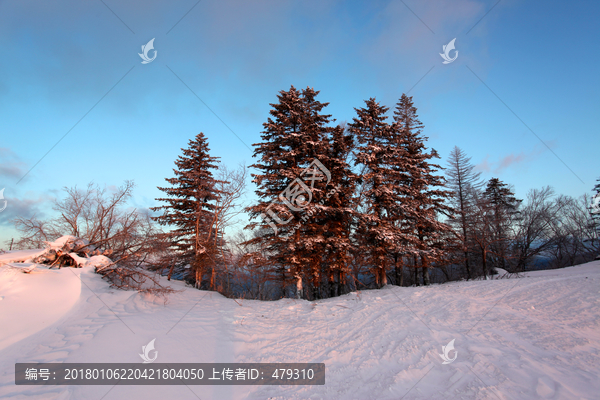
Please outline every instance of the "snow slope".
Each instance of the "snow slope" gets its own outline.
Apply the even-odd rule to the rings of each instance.
[[[0,399],[13,399],[391,399],[600,399],[600,261],[560,270],[531,272],[525,278],[453,283],[414,288],[387,287],[381,290],[357,292],[333,299],[312,302],[284,299],[275,302],[235,301],[217,294],[184,287],[180,281],[170,284],[183,290],[171,296],[168,305],[148,295],[113,290],[88,268],[22,274],[0,268]],[[157,362],[325,362],[326,366],[326,385],[317,386],[14,386],[14,362],[140,362],[141,347],[156,337]],[[454,338],[457,360],[445,366],[439,353]],[[42,325],[42,314],[52,317]]]

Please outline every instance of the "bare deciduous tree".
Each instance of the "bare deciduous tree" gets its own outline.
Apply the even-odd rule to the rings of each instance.
[[[102,254],[110,256],[113,261],[112,265],[101,268],[96,271],[108,279],[113,286],[121,288],[134,288],[140,291],[166,294],[172,290],[160,286],[157,279],[148,271],[139,267],[153,261],[156,250],[162,248],[156,228],[147,212],[127,207],[127,202],[131,197],[135,184],[131,181],[127,181],[120,187],[112,189],[102,188],[92,183],[82,190],[76,187],[63,189],[66,195],[63,199],[56,199],[53,206],[56,216],[47,220],[39,220],[35,216],[29,219],[17,218],[14,222],[17,229],[22,235],[17,244],[19,248],[44,248],[44,242],[55,240],[64,235],[70,235],[87,240],[89,243],[81,246],[102,249]],[[77,248],[72,250],[75,254],[86,249]]]
[[[542,255],[553,246],[553,238],[551,225],[553,220],[564,206],[560,201],[554,201],[553,197],[555,196],[553,189],[548,186],[541,189],[532,189],[527,195],[527,200],[525,205],[521,209],[520,217],[518,222],[512,243],[513,261],[510,272],[523,272],[527,267],[532,265],[536,257]]]
[[[552,266],[556,268],[566,267],[593,260],[600,248],[596,230],[594,225],[593,214],[591,214],[589,209],[591,202],[591,197],[584,195],[578,198],[574,198],[567,196],[559,196],[556,201],[562,206],[549,225],[550,225],[554,239],[553,246],[548,249],[548,253],[552,255]]]
[[[225,229],[235,224],[235,218],[243,213],[243,208],[239,203],[240,199],[244,196],[246,187],[247,171],[245,165],[239,165],[238,169],[231,169],[224,166],[220,166],[217,172],[216,188],[218,195],[215,204],[213,226],[214,232],[213,239],[215,244],[215,248],[219,248],[221,252],[221,260],[225,269],[225,273],[228,289],[230,292],[230,272],[228,266],[232,261],[231,254],[225,246],[218,246],[219,242],[224,241]],[[213,260],[214,264],[211,270],[211,288],[215,289],[216,267],[216,260]]]
[[[464,151],[455,146],[451,152],[447,164],[448,164],[446,172],[448,188],[452,191],[453,195],[449,199],[449,203],[455,210],[453,217],[449,219],[449,223],[454,226],[459,240],[462,246],[463,260],[468,279],[472,279],[469,251],[470,234],[468,220],[471,215],[474,211],[474,200],[472,194],[477,192],[482,187],[483,183],[480,177],[481,173],[474,171],[475,167],[471,162]]]

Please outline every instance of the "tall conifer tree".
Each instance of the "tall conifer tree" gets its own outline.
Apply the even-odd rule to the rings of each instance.
[[[410,242],[414,259],[414,267],[421,267],[424,283],[429,284],[429,277],[428,270],[435,262],[439,262],[444,255],[444,250],[448,233],[451,229],[448,225],[440,221],[439,217],[443,214],[450,214],[453,210],[444,203],[451,193],[443,188],[445,182],[444,178],[436,173],[442,167],[429,161],[434,158],[440,158],[436,150],[427,151],[425,144],[427,137],[422,135],[423,124],[418,118],[417,109],[414,105],[411,97],[403,94],[395,107],[393,128],[396,140],[403,148],[404,163],[401,164],[400,201],[402,205],[403,216],[407,221],[406,226],[410,228],[413,232],[406,232],[407,236],[413,236]]]
[[[327,165],[332,177],[332,185],[324,199],[320,200],[321,213],[319,222],[323,225],[319,228],[322,233],[323,240],[318,243],[322,252],[323,272],[327,277],[329,296],[333,297],[340,295],[345,284],[346,277],[350,272],[349,268],[354,247],[351,234],[357,215],[356,209],[352,205],[353,196],[355,192],[357,178],[349,164],[349,158],[354,147],[354,140],[351,134],[346,134],[344,126],[338,126],[330,132]]]
[[[358,181],[362,186],[363,190],[356,201],[361,208],[356,231],[356,243],[361,252],[363,248],[375,276],[376,284],[379,288],[387,284],[387,274],[388,256],[396,244],[404,240],[401,231],[395,223],[396,215],[400,212],[398,208],[398,200],[399,192],[396,187],[398,183],[398,170],[393,167],[402,161],[402,149],[393,139],[392,127],[388,124],[386,114],[389,109],[372,98],[365,101],[366,107],[362,108],[355,108],[357,115],[348,126],[350,131],[355,137],[358,143],[355,155],[355,164],[360,166],[361,172]]]
[[[183,263],[189,263],[192,267],[188,279],[198,287],[201,286],[203,276],[210,266],[214,268],[221,252],[222,238],[215,238],[214,219],[215,200],[219,194],[215,187],[216,181],[213,177],[212,171],[217,169],[218,158],[209,156],[209,149],[207,140],[203,133],[199,133],[194,139],[189,141],[188,148],[182,149],[183,153],[175,162],[174,177],[165,179],[171,186],[158,188],[169,197],[155,199],[167,204],[157,207],[153,207],[152,211],[163,211],[160,216],[152,218],[161,225],[173,228],[166,234]],[[169,279],[173,271],[173,265],[169,273]]]
[[[506,270],[507,249],[510,239],[509,234],[510,226],[518,212],[518,209],[522,200],[516,199],[511,189],[504,183],[497,178],[491,178],[488,182],[483,195],[489,202],[492,211],[491,214],[492,221],[491,226],[493,238],[493,244],[490,246],[493,254],[493,266],[499,267]]]
[[[447,164],[446,174],[447,178],[447,187],[453,192],[449,202],[455,211],[453,217],[449,219],[449,223],[454,226],[462,249],[463,259],[468,280],[472,278],[470,254],[470,249],[471,245],[470,240],[471,232],[469,232],[469,220],[475,209],[475,200],[472,195],[481,189],[483,183],[480,178],[480,173],[474,171],[475,166],[471,164],[470,159],[461,149],[455,146],[451,152]]]
[[[320,113],[329,104],[319,102],[316,98],[319,92],[309,87],[301,91],[292,86],[289,91],[281,91],[278,96],[278,103],[272,104],[271,117],[263,125],[262,142],[257,144],[254,155],[258,160],[252,167],[258,169],[260,173],[252,175],[257,186],[258,204],[247,208],[251,218],[257,220],[246,227],[252,229],[257,227],[266,228],[272,227],[276,229],[263,229],[264,234],[253,238],[247,244],[258,244],[269,254],[268,263],[283,273],[282,269],[289,269],[291,275],[297,282],[297,296],[303,296],[303,277],[309,276],[314,288],[318,287],[321,277],[321,268],[322,254],[316,251],[316,243],[322,242],[322,228],[318,227],[323,207],[314,202],[326,198],[327,181],[323,172],[316,167],[314,160],[325,163],[330,153],[329,135],[334,128],[327,126],[332,120],[330,115]],[[310,210],[310,219],[305,215]]]
[[[592,226],[596,231],[596,236],[597,240],[600,240],[600,211],[596,208],[592,210]],[[593,205],[596,207],[600,207],[600,199],[597,203],[597,197],[600,197],[600,178],[597,179],[598,184],[595,185],[594,189],[597,193],[592,198]],[[600,257],[600,253],[599,255],[596,257]]]

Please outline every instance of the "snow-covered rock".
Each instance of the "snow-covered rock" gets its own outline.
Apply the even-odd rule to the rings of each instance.
[[[57,251],[61,251],[65,252],[69,250],[82,249],[89,245],[89,240],[83,239],[70,235],[65,235],[52,242],[45,242],[47,249],[51,249]]]
[[[96,255],[89,258],[85,266],[88,267],[94,267],[98,269],[101,269],[102,267],[106,267],[114,263],[113,262],[110,258],[102,255]]]

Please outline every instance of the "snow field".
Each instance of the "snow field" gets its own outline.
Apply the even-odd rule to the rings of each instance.
[[[38,271],[26,275],[6,265],[0,269],[0,398],[15,399],[260,399],[595,399],[600,391],[600,262],[558,270],[527,273],[525,278],[462,282],[411,288],[387,287],[381,290],[357,292],[316,302],[287,299],[271,302],[227,299],[218,294],[185,287],[180,281],[168,283],[181,291],[171,295],[168,305],[149,295],[113,290],[89,268]],[[323,386],[14,386],[14,362],[140,362],[141,347],[156,337],[157,362],[325,362],[327,383]],[[442,347],[455,338],[456,361],[442,365]]]

